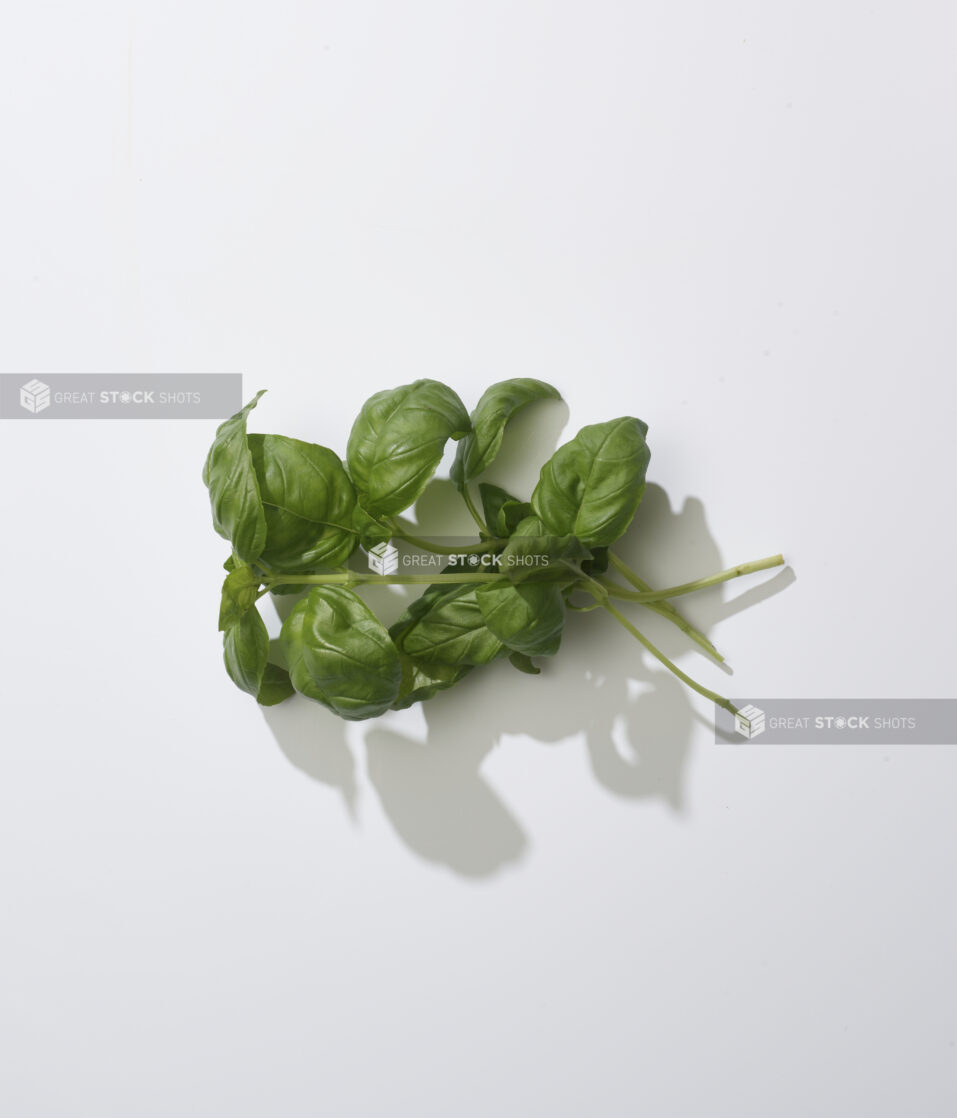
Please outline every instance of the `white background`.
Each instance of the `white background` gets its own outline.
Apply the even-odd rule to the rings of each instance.
[[[783,550],[791,569],[686,600],[735,668],[730,678],[650,621],[646,628],[700,680],[733,696],[955,696],[953,473],[955,244],[954,15],[946,4],[440,2],[19,5],[0,34],[0,372],[244,372],[246,395],[268,387],[252,425],[342,448],[365,396],[423,375],[447,380],[471,407],[490,381],[529,374],[553,381],[567,400],[520,420],[495,478],[530,488],[541,455],[584,423],[634,413],[650,423],[650,495],[623,549],[660,585]],[[0,1110],[12,1116],[325,1115],[952,1115],[957,1107],[953,748],[714,745],[711,706],[682,688],[603,615],[574,617],[562,652],[537,680],[499,664],[421,710],[349,726],[300,698],[265,714],[224,676],[216,620],[225,544],[212,532],[200,470],[215,422],[35,422],[2,423],[3,528],[0,681]]]

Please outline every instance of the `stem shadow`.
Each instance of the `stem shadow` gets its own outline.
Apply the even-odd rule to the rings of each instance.
[[[695,723],[702,721],[686,687],[647,653],[600,608],[587,614],[569,613],[562,648],[556,657],[540,659],[541,676],[523,676],[503,661],[473,672],[456,687],[417,707],[351,726],[299,696],[263,713],[287,760],[316,780],[339,791],[352,818],[358,821],[360,797],[372,791],[398,839],[418,858],[469,879],[485,879],[519,864],[531,854],[532,838],[503,793],[482,772],[489,754],[511,736],[524,735],[548,748],[584,748],[597,785],[617,798],[665,803],[677,816],[688,813],[686,783]],[[635,520],[614,551],[653,585],[671,584],[717,571],[726,565],[709,529],[701,500],[689,497],[676,512],[661,486],[649,484]],[[675,603],[705,635],[720,620],[784,589],[795,577],[788,569],[728,601],[725,584]],[[696,647],[672,624],[638,605],[625,606],[629,619],[668,656],[679,657]],[[374,588],[381,598],[371,603],[387,623],[416,590]],[[695,654],[681,663],[691,675],[712,687],[717,663]],[[424,511],[442,514],[451,495],[438,483]],[[291,608],[292,599],[279,603],[280,614]],[[365,780],[358,761],[364,756]],[[708,595],[704,603],[688,601]]]

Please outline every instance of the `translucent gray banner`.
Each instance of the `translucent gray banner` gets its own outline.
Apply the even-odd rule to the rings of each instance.
[[[238,373],[82,374],[62,373],[37,376],[26,374],[0,374],[0,418],[36,421],[52,419],[224,419],[242,408],[242,375]]]
[[[880,745],[903,744],[957,744],[957,699],[860,699],[814,699],[749,698],[731,700],[739,710],[737,717],[717,705],[715,709],[715,741],[721,743],[755,741],[761,744],[865,744]]]

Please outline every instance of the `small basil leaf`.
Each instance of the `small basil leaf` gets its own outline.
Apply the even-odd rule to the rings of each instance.
[[[514,583],[533,581],[555,583],[575,578],[580,574],[582,563],[591,557],[591,551],[574,536],[559,536],[544,534],[521,534],[522,527],[535,527],[537,522],[534,517],[522,522],[516,533],[509,539],[500,556],[498,570]]]
[[[223,569],[229,572],[231,572],[241,565],[241,562],[234,553],[231,553],[229,557],[223,562]]]
[[[559,392],[546,382],[530,378],[517,378],[495,383],[487,389],[471,414],[472,430],[459,444],[450,472],[451,479],[459,490],[488,467],[498,454],[507,425],[518,412],[534,401],[547,398],[561,399]]]
[[[214,528],[218,534],[231,541],[235,553],[242,561],[251,562],[258,558],[266,541],[266,524],[258,483],[247,440],[246,427],[247,416],[263,394],[263,389],[239,412],[219,426],[203,468],[203,480],[209,491]]]
[[[441,461],[448,439],[461,439],[470,429],[469,417],[460,399],[452,389],[434,380],[423,379],[410,384],[375,394],[364,404],[350,434],[347,450],[348,470],[365,511],[372,517],[394,515],[409,507],[419,497]]]
[[[333,586],[317,586],[288,615],[281,629],[281,643],[293,685],[297,691],[320,702],[342,718],[359,720],[377,716],[389,708],[397,698],[401,679],[401,666],[396,648],[385,629],[365,603],[353,591]]]
[[[547,534],[542,521],[533,513],[521,519],[514,529],[512,534],[520,536],[532,536],[537,537]]]
[[[258,696],[266,668],[268,655],[268,636],[266,627],[257,609],[251,608],[226,630],[224,636],[224,660],[227,671],[236,686],[254,696]]]
[[[272,663],[267,663],[257,697],[257,701],[264,706],[273,706],[292,696],[295,692],[288,671]]]
[[[399,650],[428,668],[441,664],[457,666],[473,666],[490,662],[503,653],[503,644],[486,626],[477,600],[473,583],[431,587],[421,598],[416,600],[389,631]]]
[[[589,546],[608,546],[620,537],[631,522],[643,494],[646,471],[650,455],[645,439],[647,425],[634,417],[622,417],[608,422],[584,427],[571,441],[558,448],[543,468],[530,502],[547,531],[560,535],[573,535]]]
[[[583,573],[592,576],[605,573],[609,565],[609,551],[608,547],[595,547],[591,549],[593,558],[583,561],[581,565]]]
[[[338,456],[329,448],[278,435],[250,434],[248,442],[259,485],[267,528],[265,544],[260,556],[261,560],[277,571],[307,572],[339,566],[345,563],[358,544],[353,524],[355,492]]]
[[[362,505],[361,500],[356,503],[353,514],[353,526],[362,547],[368,549],[391,538],[393,530],[378,519],[370,515]]]
[[[526,674],[537,675],[541,674],[541,669],[536,666],[528,656],[520,652],[512,652],[509,656],[509,662],[517,669]]]
[[[240,620],[255,602],[261,585],[261,577],[253,571],[247,563],[237,567],[228,574],[223,584],[219,620],[219,629],[224,632]]]
[[[531,514],[531,504],[516,499],[498,486],[483,482],[478,485],[486,524],[494,537],[504,538],[510,535],[521,521]]]
[[[476,595],[483,619],[489,630],[510,650],[531,655],[554,655],[559,649],[565,614],[561,593],[558,586],[537,582],[529,582],[518,585],[491,583],[479,586]]]
[[[433,697],[440,691],[450,688],[472,670],[472,666],[425,665],[405,654],[401,654],[402,670],[402,679],[398,696],[391,709],[404,709],[418,702],[425,701]]]

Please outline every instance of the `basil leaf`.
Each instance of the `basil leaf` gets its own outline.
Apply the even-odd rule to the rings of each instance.
[[[531,505],[527,502],[523,502],[513,497],[503,489],[495,485],[483,482],[478,485],[486,524],[494,537],[503,538],[511,535],[519,523],[531,513]]]
[[[410,656],[401,653],[402,678],[398,697],[394,703],[392,709],[404,709],[418,702],[425,701],[433,697],[440,691],[450,688],[472,670],[472,666],[466,665],[453,666],[424,664]]]
[[[209,491],[214,529],[218,534],[231,541],[235,554],[246,563],[258,559],[266,540],[266,522],[257,479],[247,441],[246,426],[247,417],[265,391],[261,390],[242,410],[219,426],[204,465],[203,480]]]
[[[267,663],[261,685],[256,699],[262,706],[273,706],[292,696],[295,692],[288,671],[272,663]]]
[[[396,514],[411,506],[421,494],[441,461],[448,439],[461,439],[470,428],[468,415],[460,399],[452,389],[434,380],[422,379],[408,385],[375,394],[364,404],[350,434],[347,450],[348,469],[363,508],[372,518]]]
[[[558,448],[542,469],[539,481],[532,495],[532,507],[548,531],[560,535],[574,535],[589,547],[610,545],[624,533],[633,517],[643,494],[645,475],[650,455],[645,439],[647,425],[634,417],[623,417],[607,422],[585,427],[569,442]]]
[[[227,628],[224,635],[224,660],[227,671],[236,686],[254,696],[258,696],[268,659],[268,636],[266,627],[257,609],[252,608]]]
[[[351,590],[333,586],[316,586],[288,615],[281,629],[281,645],[286,658],[292,683],[296,690],[321,703],[346,720],[359,720],[377,716],[389,708],[398,696],[401,677],[401,668],[397,651],[387,632],[366,604]]]
[[[393,534],[393,530],[376,518],[371,516],[363,507],[361,502],[357,502],[353,512],[353,525],[361,546],[367,549],[389,540]]]
[[[485,391],[471,415],[472,430],[459,444],[450,472],[451,480],[461,492],[466,484],[484,471],[496,457],[500,448],[506,427],[514,416],[533,401],[546,398],[561,399],[559,392],[546,382],[530,378],[517,378],[495,383]]]
[[[557,585],[537,582],[526,582],[519,585],[492,583],[480,585],[476,591],[476,597],[483,618],[489,630],[510,650],[530,655],[553,655],[558,651],[565,618],[564,607],[560,589]]]
[[[355,492],[338,456],[329,448],[278,435],[250,434],[248,443],[259,486],[266,522],[266,538],[260,559],[277,571],[307,572],[343,565],[359,542],[353,526]]]
[[[574,536],[558,536],[539,533],[542,525],[534,516],[522,521],[503,549],[499,558],[498,571],[514,583],[532,581],[556,583],[578,577],[583,562],[591,558],[592,552]]]
[[[219,630],[225,631],[238,622],[256,601],[262,580],[247,563],[234,568],[227,576],[223,584],[219,620]]]
[[[433,585],[405,611],[389,630],[398,649],[429,669],[441,664],[473,666],[490,662],[503,653],[503,643],[487,628],[477,601],[474,584],[455,584],[447,586]]]
[[[519,652],[512,652],[509,656],[509,662],[518,670],[526,674],[537,675],[541,674],[541,671],[526,654]]]

